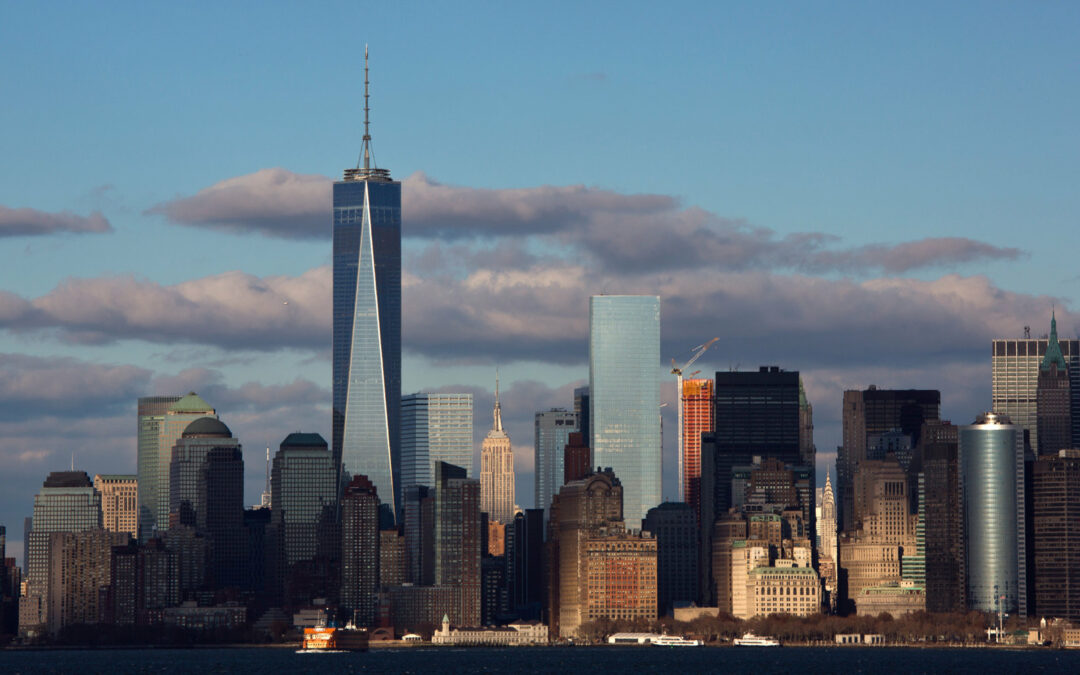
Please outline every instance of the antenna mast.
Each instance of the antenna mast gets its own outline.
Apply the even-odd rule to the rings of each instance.
[[[370,145],[371,137],[369,131],[369,88],[368,65],[368,46],[365,45],[364,84],[364,124],[363,147],[363,168],[366,172],[370,170]]]

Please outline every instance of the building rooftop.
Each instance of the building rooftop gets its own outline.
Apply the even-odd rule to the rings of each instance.
[[[189,393],[168,408],[170,412],[179,413],[215,413],[214,409],[204,400],[194,392]]]
[[[58,472],[51,472],[48,476],[43,486],[47,488],[68,488],[91,487],[93,486],[92,482],[86,472],[80,471],[60,471]]]
[[[188,424],[181,437],[204,436],[232,438],[231,430],[224,423],[217,419],[212,417],[202,417]]]
[[[295,432],[290,434],[280,443],[281,448],[292,447],[314,447],[327,448],[328,445],[325,439],[318,433],[314,433]]]

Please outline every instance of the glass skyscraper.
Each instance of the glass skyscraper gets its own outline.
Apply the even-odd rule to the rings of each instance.
[[[578,431],[579,416],[573,412],[558,408],[535,413],[534,425],[534,506],[545,511],[545,522],[549,511],[552,498],[563,484],[565,448],[569,441],[569,434]]]
[[[603,295],[590,298],[590,424],[593,464],[599,467],[610,467],[623,486],[623,509],[626,522],[635,523],[646,517],[648,510],[662,502],[662,467],[659,386],[660,340],[660,300],[658,296],[613,296]]]
[[[999,597],[1003,599],[1001,609],[1007,612],[1017,611],[1026,616],[1026,557],[1024,553],[1026,537],[1024,502],[1024,447],[1022,430],[1002,414],[986,413],[978,416],[973,424],[959,426],[959,476],[963,513],[968,609],[987,612],[997,612]]]
[[[416,393],[404,396],[401,401],[402,426],[401,437],[401,484],[403,489],[413,485],[434,486],[434,462],[443,461],[466,469],[467,476],[473,477],[473,396],[469,393]]]
[[[362,166],[345,170],[343,179],[333,185],[333,396],[332,451],[338,471],[351,475],[366,475],[376,487],[384,512],[381,519],[392,523],[400,497],[401,284],[401,182],[393,181],[388,170],[372,167],[367,118],[367,69],[365,64],[365,128]]]

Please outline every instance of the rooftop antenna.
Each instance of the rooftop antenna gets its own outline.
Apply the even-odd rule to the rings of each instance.
[[[71,457],[71,471],[74,472],[74,452],[72,452]]]
[[[372,154],[371,149],[371,136],[369,130],[369,86],[368,45],[365,45],[364,80],[364,133],[362,141],[362,161],[364,172],[370,171]]]

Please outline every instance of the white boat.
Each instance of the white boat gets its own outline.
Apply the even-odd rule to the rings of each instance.
[[[678,647],[694,647],[703,646],[703,642],[699,640],[689,639],[678,636],[671,636],[665,635],[652,639],[651,644],[655,646]]]
[[[752,632],[748,632],[741,638],[737,638],[732,642],[736,646],[769,647],[780,647],[780,642],[774,638],[765,636],[755,636]]]

